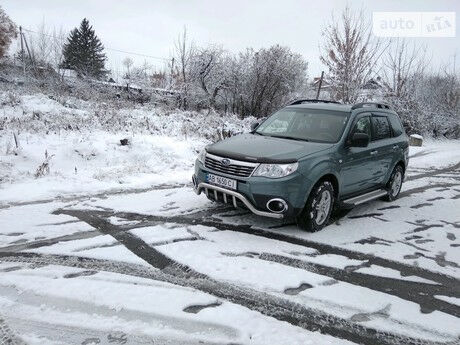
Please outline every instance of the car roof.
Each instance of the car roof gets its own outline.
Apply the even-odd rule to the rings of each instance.
[[[303,108],[308,109],[323,110],[340,111],[347,112],[351,112],[351,105],[340,104],[330,103],[314,103],[310,102],[310,103],[297,104],[295,105],[285,107],[288,108]]]

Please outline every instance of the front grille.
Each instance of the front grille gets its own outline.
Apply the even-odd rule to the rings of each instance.
[[[220,157],[208,154],[207,153],[205,160],[205,167],[216,171],[235,176],[242,177],[249,177],[257,165],[257,164],[253,163],[230,160],[230,164],[226,165],[222,164],[222,162],[225,158]]]
[[[208,198],[211,200],[221,203],[229,204],[234,206],[236,208],[242,208],[247,209],[247,208],[242,201],[235,197],[231,195],[229,195],[225,193],[214,190],[210,190],[206,189],[205,192]]]

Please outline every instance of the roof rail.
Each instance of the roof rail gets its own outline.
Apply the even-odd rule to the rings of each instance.
[[[322,103],[337,104],[341,104],[340,102],[328,100],[314,99],[298,99],[289,103],[288,105],[296,105],[304,103]]]
[[[371,107],[383,109],[391,109],[389,105],[383,103],[371,102],[364,102],[362,103],[358,103],[353,105],[351,109],[352,110],[359,109],[357,108]]]

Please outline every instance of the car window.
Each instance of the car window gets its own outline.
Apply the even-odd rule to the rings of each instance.
[[[388,138],[392,136],[390,126],[388,120],[386,116],[374,116],[376,115],[372,116],[372,134],[373,132],[372,139],[374,140],[378,140]]]
[[[360,133],[367,134],[371,139],[371,124],[370,117],[368,116],[360,118],[357,122],[356,122],[352,132],[352,135],[356,133]]]
[[[295,112],[283,112],[283,113],[272,121],[269,121],[265,127],[265,130],[271,133],[282,133],[286,131],[287,131],[289,125],[292,121],[294,116],[295,116]]]
[[[299,108],[289,108],[282,109],[271,116],[259,126],[255,132],[257,134],[278,137],[283,137],[289,139],[333,143],[338,142],[342,134],[348,119],[350,113],[345,111],[337,111],[317,109]]]
[[[397,115],[391,114],[390,113],[389,118],[393,132],[393,136],[395,136],[396,137],[401,135],[404,131],[400,120]]]

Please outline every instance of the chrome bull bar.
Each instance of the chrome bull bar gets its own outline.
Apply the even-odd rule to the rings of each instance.
[[[198,184],[195,188],[195,192],[199,195],[203,190],[208,197],[210,192],[214,193],[214,197],[217,202],[218,198],[217,192],[223,193],[224,202],[227,203],[229,197],[231,197],[233,205],[236,209],[237,205],[237,200],[241,201],[251,212],[257,215],[262,216],[280,219],[284,218],[284,214],[264,211],[259,210],[253,206],[251,202],[243,195],[235,191],[229,190],[221,187],[206,183],[203,182]]]

